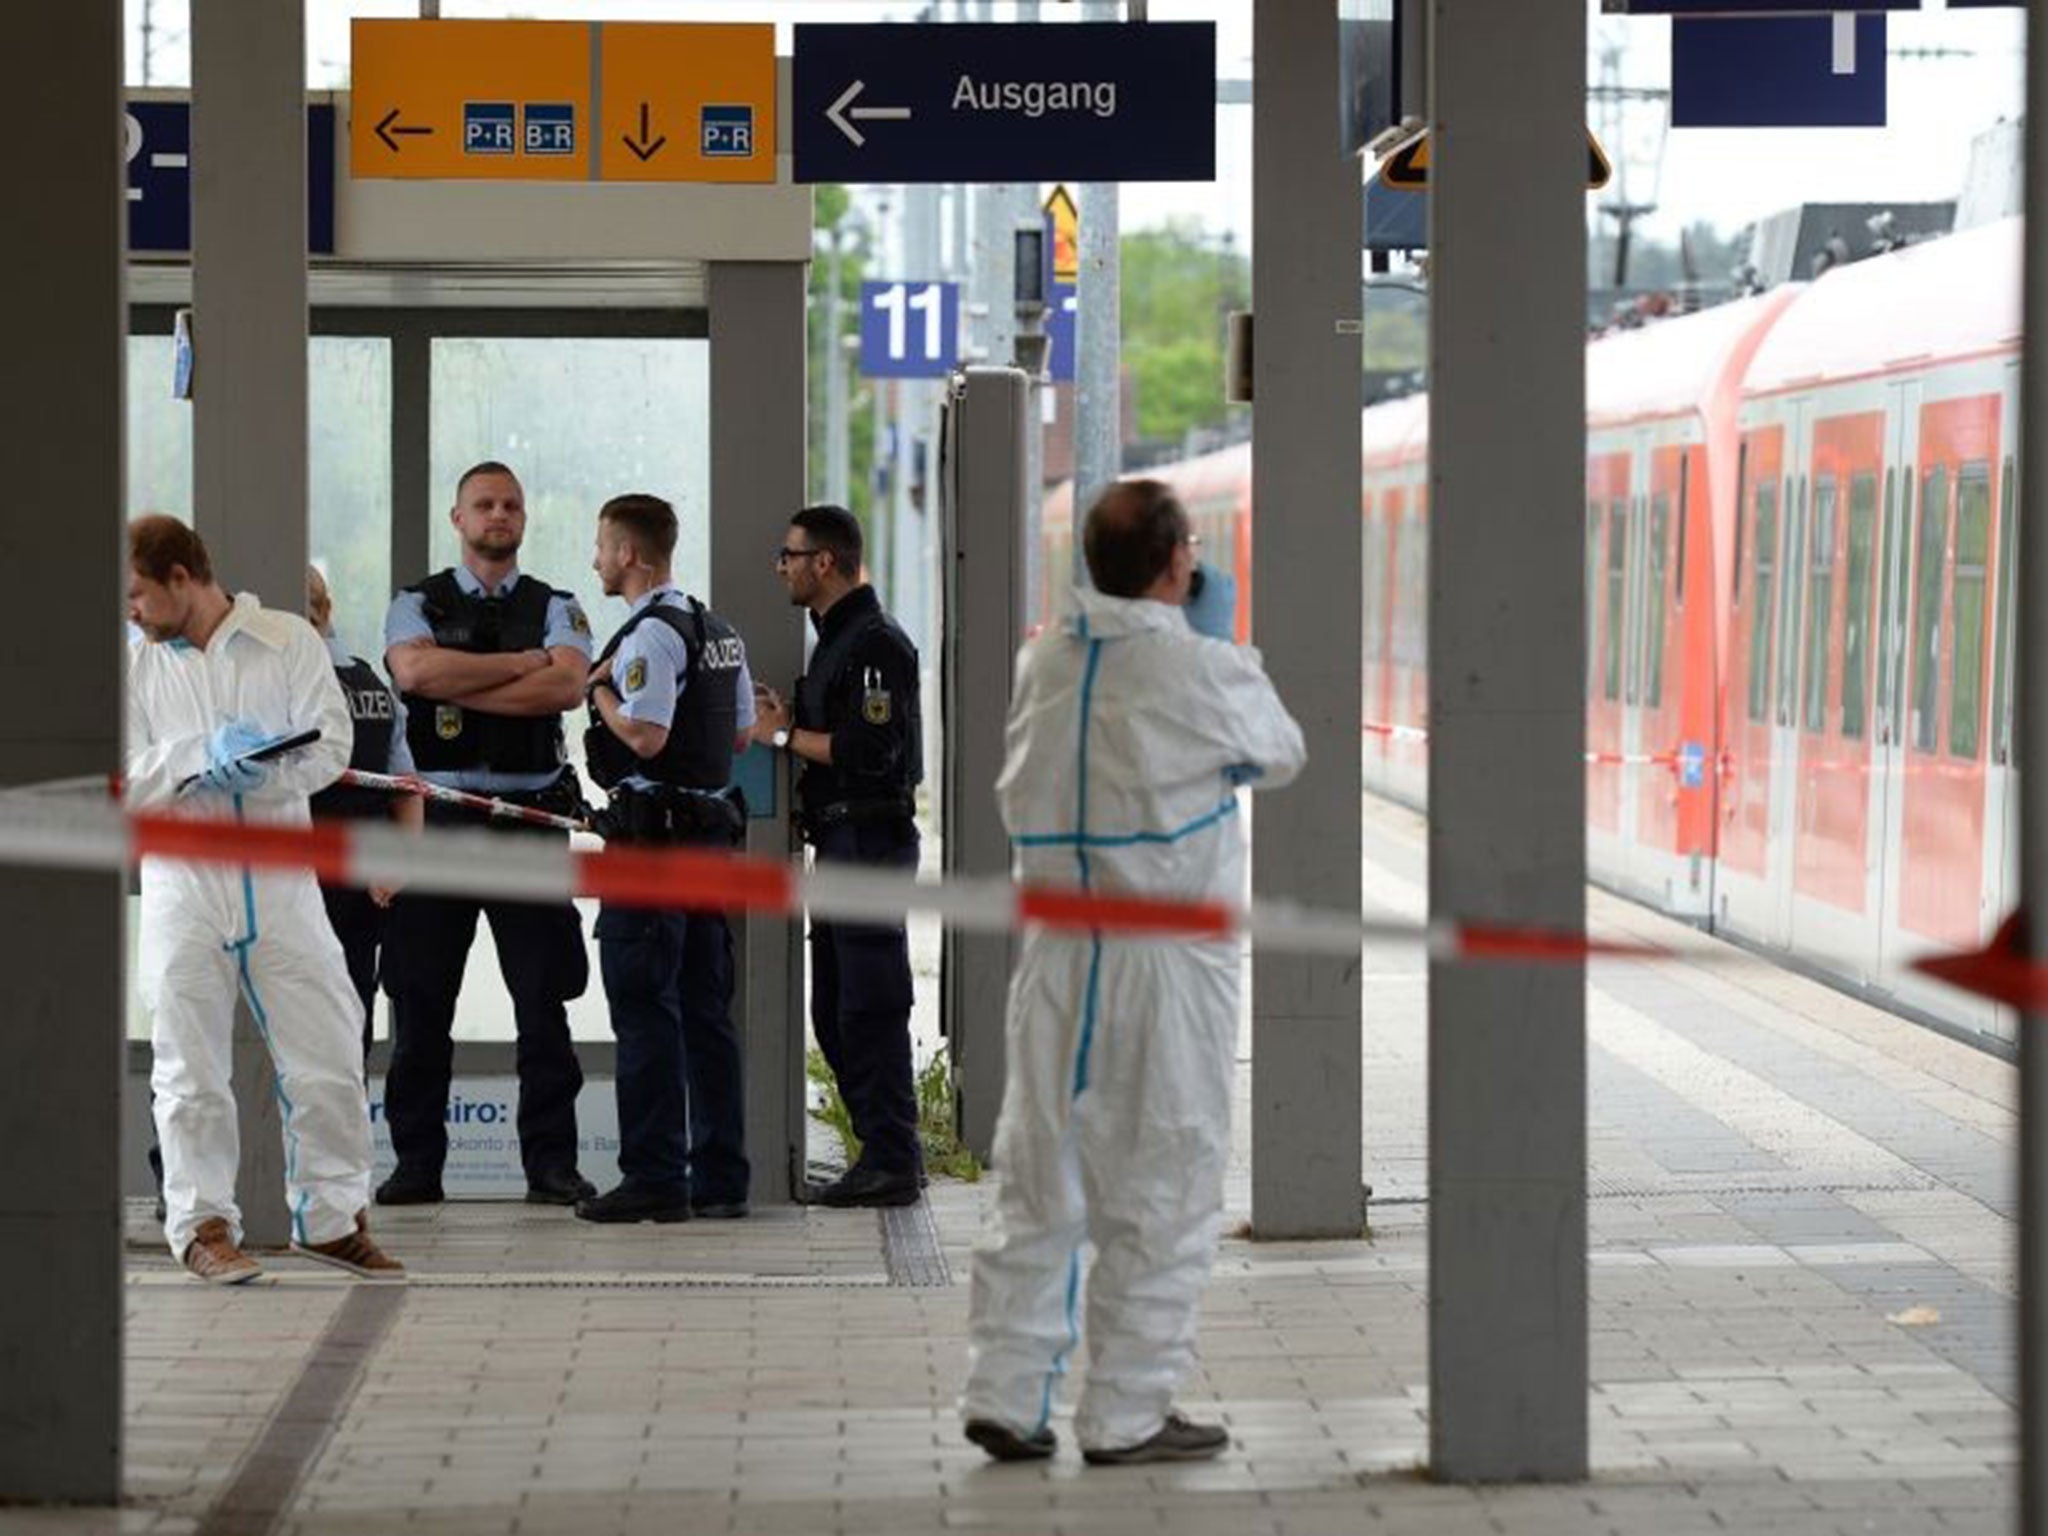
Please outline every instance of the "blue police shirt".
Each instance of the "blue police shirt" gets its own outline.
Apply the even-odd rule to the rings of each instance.
[[[391,696],[394,713],[387,763],[383,771],[392,775],[412,775],[416,771],[406,734],[407,712],[395,689],[387,687],[386,692]],[[332,634],[323,637],[333,663],[338,670],[353,665],[357,658]]]
[[[669,727],[687,681],[687,647],[682,637],[666,623],[650,622],[640,625],[620,643],[611,660],[611,678],[620,698],[620,711],[627,719]],[[752,681],[742,645],[741,662],[735,674],[737,701],[736,733],[748,730],[756,719]],[[675,586],[665,584],[643,595],[633,606],[628,617],[655,603],[689,613],[689,599]],[[657,787],[653,781],[635,773],[622,781],[625,787],[643,790]]]
[[[421,776],[436,784],[474,792],[531,791],[548,787],[559,779],[559,772],[507,773],[486,769],[428,771]],[[555,595],[550,598],[543,644],[546,648],[569,647],[578,650],[588,662],[592,654],[589,623],[576,600]],[[395,597],[387,613],[384,636],[386,649],[423,639],[431,641],[434,633],[424,611],[424,597],[416,592],[401,592]],[[493,594],[466,566],[457,565],[453,571],[459,588],[473,596],[507,596],[524,577],[515,569]]]

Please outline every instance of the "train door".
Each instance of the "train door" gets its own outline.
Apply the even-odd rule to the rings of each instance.
[[[1868,855],[1879,929],[1876,975],[1881,988],[1889,989],[1898,957],[1898,852],[1901,840],[1905,746],[1904,692],[1908,649],[1912,560],[1919,485],[1917,470],[1921,384],[1914,382],[1888,388],[1886,461],[1879,560],[1880,589],[1871,794],[1873,836]]]
[[[1840,401],[1849,410],[1814,422],[1811,428],[1805,548],[1805,619],[1798,690],[1791,709],[1799,740],[1791,945],[1803,955],[1819,956],[1866,981],[1876,972],[1878,920],[1868,884],[1871,758],[1869,719],[1870,640],[1875,612],[1874,554],[1878,535],[1879,486],[1884,455],[1882,393],[1866,386]]]
[[[1722,820],[1717,888],[1720,920],[1736,931],[1759,938],[1768,930],[1770,895],[1768,880],[1772,754],[1770,697],[1779,586],[1782,467],[1786,459],[1786,427],[1767,420],[1745,433],[1740,450],[1731,596],[1729,670],[1723,688],[1719,801]]]
[[[1589,556],[1590,585],[1587,592],[1591,667],[1587,728],[1587,811],[1593,860],[1600,868],[1614,869],[1614,836],[1620,830],[1621,771],[1614,763],[1621,749],[1628,606],[1627,602],[1633,480],[1630,454],[1626,451],[1599,455],[1588,465],[1589,539],[1598,550]]]
[[[1617,840],[1612,877],[1626,889],[1641,891],[1646,885],[1639,829],[1646,787],[1640,760],[1646,749],[1646,639],[1652,607],[1650,588],[1652,566],[1661,565],[1661,551],[1653,561],[1654,531],[1647,516],[1652,491],[1651,436],[1646,428],[1633,434],[1630,476],[1624,614],[1623,696],[1616,745]]]
[[[1778,945],[1789,945],[1795,885],[1796,842],[1802,808],[1799,791],[1800,749],[1799,710],[1810,549],[1811,497],[1809,427],[1811,408],[1807,402],[1792,402],[1786,421],[1786,450],[1781,481],[1781,537],[1776,623],[1778,641],[1772,670],[1770,722],[1770,804],[1767,864],[1768,901],[1765,940]]]

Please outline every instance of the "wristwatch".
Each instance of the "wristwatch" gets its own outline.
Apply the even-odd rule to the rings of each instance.
[[[772,746],[778,749],[788,749],[791,738],[791,731],[787,728],[780,728],[773,732],[770,739]]]

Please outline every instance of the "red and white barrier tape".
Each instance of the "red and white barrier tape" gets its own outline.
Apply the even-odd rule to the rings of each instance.
[[[427,800],[478,811],[493,818],[572,832],[590,830],[584,820],[555,814],[490,796],[442,786],[415,775],[392,775],[345,768],[338,782],[350,786],[418,796]]]
[[[504,837],[483,829],[408,829],[375,821],[333,821],[288,825],[186,815],[128,814],[110,804],[0,795],[0,862],[43,867],[115,870],[147,857],[253,869],[306,869],[328,883],[531,900],[595,899],[629,905],[871,922],[923,913],[959,930],[998,933],[1034,926],[1135,937],[1246,938],[1271,951],[1355,956],[1366,941],[1420,942],[1439,960],[1573,961],[1593,956],[1654,959],[1671,953],[1660,946],[1589,939],[1579,934],[1483,924],[1429,924],[1355,917],[1271,899],[1239,904],[954,877],[940,881],[842,864],[807,868],[795,862],[685,848],[625,846],[583,851],[560,841]]]

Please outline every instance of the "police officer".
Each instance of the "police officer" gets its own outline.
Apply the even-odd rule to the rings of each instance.
[[[350,654],[333,633],[331,593],[318,567],[307,567],[307,618],[325,641],[350,708],[354,731],[350,768],[397,775],[412,775],[415,767],[404,735],[404,708],[369,663]],[[363,1043],[366,1062],[373,1040],[374,1008],[386,915],[396,893],[392,887],[361,888],[322,884],[321,892],[329,922],[342,945],[349,974],[363,1005]],[[425,810],[419,797],[337,784],[311,797],[311,813],[317,818],[392,819],[415,828],[422,824]]]
[[[771,690],[758,689],[754,738],[787,750],[804,763],[797,791],[801,830],[821,863],[863,864],[909,873],[917,869],[920,842],[914,822],[914,791],[923,774],[918,659],[915,648],[862,579],[863,540],[858,521],[843,507],[819,504],[795,515],[775,562],[794,604],[809,608],[818,637],[808,672],[797,684],[794,710]],[[812,921],[812,1021],[818,1044],[834,1074],[863,1148],[853,1168],[813,1197],[828,1206],[905,1206],[918,1200],[922,1175],[909,1027],[912,987],[905,926],[900,919],[883,925]]]
[[[591,655],[589,623],[572,595],[520,574],[516,562],[527,522],[522,487],[509,467],[491,460],[462,475],[450,517],[461,542],[462,562],[398,594],[386,615],[386,665],[406,707],[408,744],[421,775],[429,781],[570,815],[581,805],[580,786],[566,760],[561,714],[580,702]],[[427,1203],[441,1199],[454,1012],[479,913],[487,915],[515,1016],[520,1087],[517,1124],[530,1202],[569,1205],[596,1192],[578,1173],[575,1101],[583,1079],[570,1039],[565,1002],[583,994],[589,971],[579,920],[573,905],[410,894],[400,898],[385,956],[385,988],[392,1001],[393,1053],[386,1079],[386,1111],[398,1166],[375,1194],[381,1204]],[[426,808],[429,825],[487,826],[513,835],[564,836],[435,802]]]
[[[650,494],[613,497],[600,511],[593,566],[607,595],[626,598],[633,611],[590,671],[587,758],[593,778],[612,795],[599,824],[610,842],[730,849],[744,831],[744,808],[726,795],[735,751],[744,749],[755,712],[742,640],[723,619],[673,585],[669,567],[679,528],[671,504]],[[621,1184],[576,1206],[578,1216],[596,1223],[745,1217],[750,1171],[744,1145],[744,1081],[740,1040],[730,1015],[734,973],[731,933],[720,911],[647,910],[606,904],[596,923],[601,971],[618,1045],[617,1070]]]

